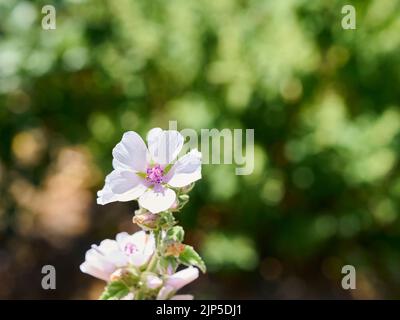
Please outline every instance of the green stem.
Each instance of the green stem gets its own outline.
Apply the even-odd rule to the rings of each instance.
[[[144,298],[144,294],[141,290],[137,290],[139,291],[136,291],[134,299],[137,300],[143,300]]]
[[[161,226],[157,226],[159,227],[153,231],[154,236],[155,240],[155,247],[156,245],[155,251],[153,254],[145,271],[148,272],[154,272],[157,266],[158,259],[159,260],[162,256],[162,231]],[[139,290],[136,292],[135,299],[138,300],[143,300],[145,297],[143,290]]]
[[[157,263],[157,259],[161,256],[160,248],[161,244],[161,233],[159,229],[153,231],[154,233],[155,241],[156,245],[156,249],[146,269],[146,271],[152,272],[155,268]]]

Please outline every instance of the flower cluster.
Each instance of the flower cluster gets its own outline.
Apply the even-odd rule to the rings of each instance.
[[[174,213],[180,211],[189,199],[188,193],[195,182],[201,178],[201,153],[194,149],[176,160],[183,146],[184,139],[180,133],[172,130],[166,131],[155,127],[147,135],[148,147],[137,133],[131,131],[124,134],[121,140],[113,150],[113,171],[106,177],[103,189],[98,192],[97,202],[102,205],[116,201],[138,200],[139,206],[132,221],[143,229],[131,235],[125,232],[119,233],[114,240],[107,239],[87,251],[84,262],[80,266],[81,271],[108,282],[100,299],[122,299],[126,300],[159,299],[192,299],[192,295],[175,295],[178,290],[198,277],[198,268],[205,273],[205,265],[201,258],[191,246],[183,244],[184,229],[176,224]],[[178,271],[179,265],[186,265],[185,269]]]

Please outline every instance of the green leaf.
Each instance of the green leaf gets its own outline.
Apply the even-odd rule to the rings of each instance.
[[[194,266],[198,267],[204,274],[206,271],[206,267],[204,262],[200,256],[194,249],[194,248],[188,245],[186,245],[184,251],[180,254],[179,259],[180,262],[188,266]]]
[[[177,242],[182,242],[184,238],[184,231],[182,227],[180,226],[175,226],[168,230],[166,236],[168,240],[171,240]]]
[[[102,300],[112,300],[119,299],[127,295],[130,291],[126,284],[122,281],[121,280],[117,280],[117,281],[110,282],[105,288],[102,294],[99,299]]]

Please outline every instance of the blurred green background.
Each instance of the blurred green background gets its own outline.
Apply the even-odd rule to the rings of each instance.
[[[144,136],[149,129],[156,126],[167,128],[169,120],[178,120],[178,128],[255,128],[255,170],[250,176],[236,176],[233,165],[204,165],[202,178],[191,193],[191,202],[177,218],[187,231],[186,242],[195,246],[203,255],[210,271],[186,289],[199,299],[330,298],[400,298],[400,230],[399,207],[400,185],[399,164],[400,130],[400,0],[318,1],[296,0],[277,1],[267,0],[89,0],[29,1],[0,0],[0,298],[27,298],[96,299],[105,283],[80,273],[79,267],[89,246],[122,231],[136,231],[131,219],[137,203],[115,203],[104,206],[97,205],[95,193],[102,187],[105,175],[111,171],[111,150],[126,130],[134,130]],[[57,291],[41,290],[41,267],[46,264],[55,265],[57,272]],[[357,290],[344,291],[341,287],[341,267],[347,264],[355,265],[357,272]],[[47,4],[55,5],[57,12],[57,29],[44,31],[41,27],[41,7]],[[344,4],[353,4],[357,11],[357,30],[343,30],[341,9]]]

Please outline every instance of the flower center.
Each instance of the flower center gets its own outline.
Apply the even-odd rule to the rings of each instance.
[[[146,181],[147,181],[153,184],[160,184],[162,181],[164,172],[160,165],[155,165],[155,166],[151,168],[147,168],[146,173]]]
[[[138,250],[135,244],[131,243],[127,243],[124,248],[124,252],[128,255],[130,255],[138,251]]]

